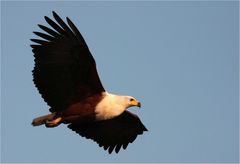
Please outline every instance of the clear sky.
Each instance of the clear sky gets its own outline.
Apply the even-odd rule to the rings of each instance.
[[[144,2],[122,1],[114,2],[110,1],[100,2],[58,2],[54,1],[34,2],[1,2],[1,126],[1,162],[8,162],[237,162],[239,158],[239,110],[238,106],[239,78],[239,31],[238,1],[200,2],[189,1],[169,2],[160,1]],[[131,95],[142,101],[142,109],[130,108],[130,110],[138,115],[149,131],[138,137],[134,143],[129,145],[128,149],[117,154],[109,154],[92,141],[78,136],[64,125],[50,129],[43,127],[31,127],[32,118],[48,113],[48,107],[39,94],[32,81],[33,57],[30,46],[30,39],[36,36],[31,31],[38,31],[37,23],[46,25],[43,16],[48,16],[52,18],[51,10],[55,10],[62,18],[68,16],[80,30],[97,62],[97,67],[103,84],[109,92]]]

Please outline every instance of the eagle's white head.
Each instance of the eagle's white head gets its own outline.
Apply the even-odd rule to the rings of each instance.
[[[140,108],[141,107],[141,103],[135,98],[131,96],[117,96],[124,99],[122,103],[123,104],[125,104],[125,107],[126,109],[130,107],[136,106]]]

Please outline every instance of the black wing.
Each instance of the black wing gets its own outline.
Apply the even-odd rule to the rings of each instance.
[[[89,122],[83,122],[75,123],[68,125],[68,127],[80,135],[87,138],[87,139],[91,139],[98,143],[100,147],[103,147],[106,151],[107,149],[110,155],[115,148],[115,152],[118,153],[121,148],[126,149],[129,143],[131,143],[135,140],[138,135],[143,134],[143,132],[147,130],[139,118],[135,115],[127,111],[124,112],[124,113],[117,117],[113,119],[103,121]]]
[[[66,108],[71,102],[78,101],[89,96],[101,93],[104,89],[97,73],[95,61],[88,48],[82,36],[76,27],[68,17],[67,19],[68,26],[53,10],[53,15],[57,23],[45,16],[45,20],[52,28],[41,25],[38,26],[46,33],[37,32],[33,32],[42,39],[30,39],[37,44],[31,45],[33,49],[35,60],[35,66],[33,72],[33,80],[43,98],[51,108],[51,112],[62,110]]]

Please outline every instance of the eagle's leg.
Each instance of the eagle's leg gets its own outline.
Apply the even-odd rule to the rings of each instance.
[[[61,123],[62,117],[57,117],[57,118],[50,120],[46,120],[45,125],[47,127],[55,127],[59,125]]]

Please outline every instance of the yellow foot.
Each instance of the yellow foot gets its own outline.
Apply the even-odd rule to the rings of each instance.
[[[63,119],[60,117],[57,118],[52,120],[47,120],[45,124],[46,127],[55,127],[59,125],[61,120]]]

